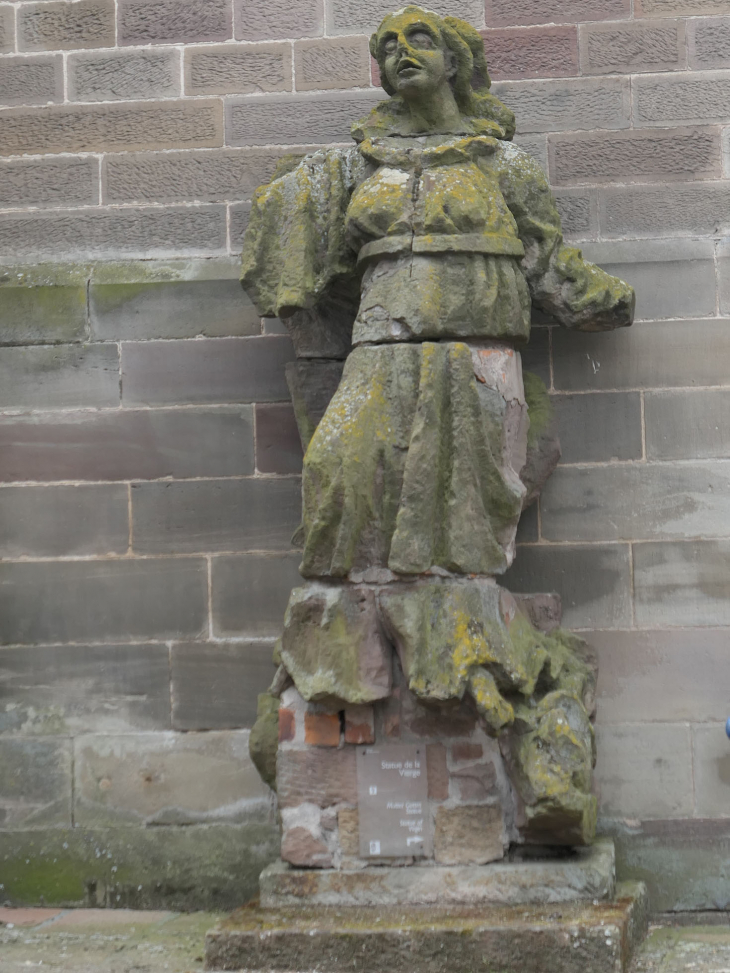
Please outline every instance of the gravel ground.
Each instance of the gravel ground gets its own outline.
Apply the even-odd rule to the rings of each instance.
[[[203,946],[205,933],[221,917],[206,913],[186,915],[162,912],[135,912],[124,910],[13,910],[0,908],[0,973],[26,973],[34,968],[46,973],[197,973],[203,969]],[[653,926],[633,964],[631,973],[730,973],[730,915],[726,924],[707,926]]]

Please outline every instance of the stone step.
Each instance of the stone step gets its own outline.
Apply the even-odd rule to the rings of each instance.
[[[647,932],[648,900],[644,883],[621,883],[613,901],[540,906],[432,908],[329,908],[264,909],[255,905],[242,908],[206,935],[205,966],[208,971],[251,971],[317,973],[451,973],[455,970],[477,973],[626,973],[633,949]]]

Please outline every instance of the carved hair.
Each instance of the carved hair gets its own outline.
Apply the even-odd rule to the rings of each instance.
[[[483,40],[478,31],[465,21],[454,17],[442,17],[431,11],[412,4],[393,14],[387,15],[370,39],[370,52],[378,62],[382,87],[394,99],[401,100],[387,80],[385,69],[385,50],[380,40],[392,17],[404,14],[410,14],[427,22],[439,31],[445,46],[454,54],[456,71],[450,82],[457,105],[464,116],[497,122],[504,130],[506,139],[511,139],[515,129],[515,116],[502,102],[490,93],[491,80],[489,75]]]

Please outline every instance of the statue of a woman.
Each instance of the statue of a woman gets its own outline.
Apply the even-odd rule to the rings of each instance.
[[[604,330],[631,324],[635,297],[631,287],[584,261],[579,250],[564,246],[559,216],[544,173],[531,157],[511,143],[515,116],[491,94],[482,37],[465,22],[410,6],[385,18],[370,42],[389,98],[353,127],[354,147],[324,149],[306,157],[257,192],[244,245],[243,284],[262,314],[285,319],[297,344],[311,331],[331,330],[326,342],[351,346],[339,387],[307,447],[303,472],[302,576],[330,584],[372,586],[382,627],[397,647],[411,690],[423,698],[447,699],[471,693],[492,733],[530,722],[517,711],[522,703],[534,713],[539,686],[543,716],[560,705],[544,706],[545,692],[567,692],[554,655],[576,651],[577,640],[559,650],[538,633],[517,637],[512,610],[493,606],[494,578],[512,564],[517,523],[529,490],[519,475],[525,468],[529,423],[518,348],[528,340],[533,303],[571,330]],[[318,651],[301,661],[301,615],[297,638],[284,636],[282,659],[305,698],[326,698],[326,677],[308,696],[305,675],[317,667]],[[370,701],[360,682],[356,691],[342,673],[333,675],[329,695],[354,702]],[[577,813],[584,838],[595,813],[589,767]],[[569,690],[585,704],[586,686]],[[295,625],[290,605],[286,631]]]

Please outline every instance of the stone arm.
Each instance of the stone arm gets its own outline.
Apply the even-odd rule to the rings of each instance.
[[[542,310],[552,315],[566,328],[583,331],[602,331],[630,325],[633,320],[635,297],[633,289],[626,283],[584,260],[580,250],[564,244],[560,218],[546,176],[537,162],[525,152],[510,143],[502,143],[497,158],[502,194],[516,222],[525,253],[521,266],[529,287],[533,303]]]

